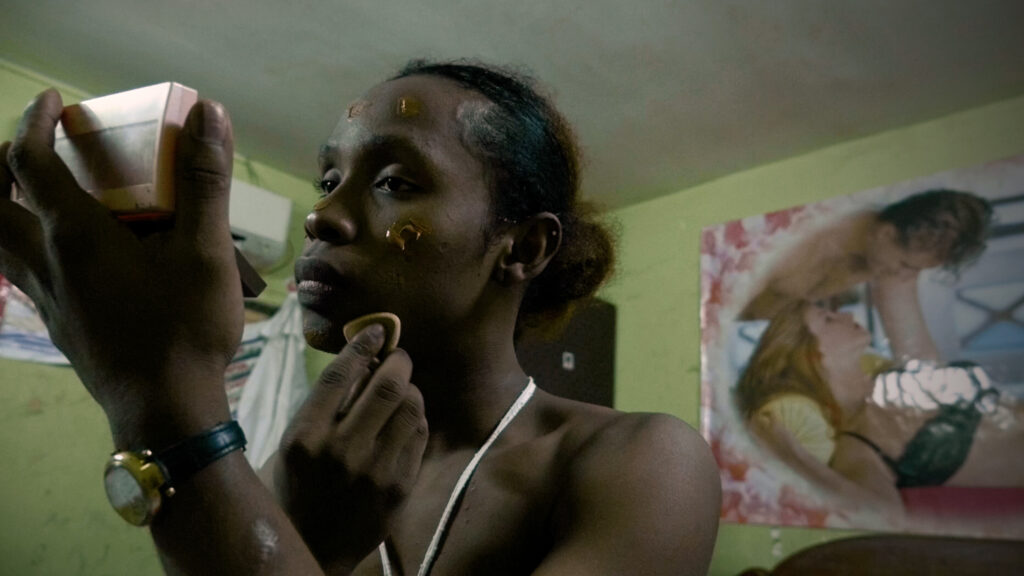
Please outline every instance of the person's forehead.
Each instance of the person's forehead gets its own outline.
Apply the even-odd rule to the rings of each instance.
[[[807,326],[812,332],[823,323],[827,314],[826,310],[817,306],[809,306],[804,313],[804,321]]]
[[[930,268],[941,265],[944,261],[944,253],[939,247],[933,246],[930,246],[919,249],[906,251],[903,257],[904,264],[915,268],[924,269]]]
[[[367,141],[378,141],[384,135],[419,143],[427,148],[464,148],[462,135],[466,127],[467,110],[475,110],[490,103],[482,96],[447,79],[429,76],[411,76],[381,83],[347,106],[321,154],[342,148],[349,144]]]
[[[460,109],[470,102],[480,102],[485,99],[480,95],[460,86],[453,81],[440,77],[419,75],[384,82],[375,86],[348,106],[340,124],[372,123],[399,124],[437,130],[449,130],[462,128],[459,121]]]

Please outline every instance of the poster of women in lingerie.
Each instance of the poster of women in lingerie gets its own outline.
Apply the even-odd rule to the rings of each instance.
[[[723,486],[723,520],[728,522],[1024,539],[1024,155],[705,228],[701,239],[702,431],[718,459]]]

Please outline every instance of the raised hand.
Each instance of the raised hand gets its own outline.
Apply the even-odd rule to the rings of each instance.
[[[281,443],[281,462],[275,480],[284,508],[321,565],[327,572],[351,570],[387,536],[394,515],[404,503],[417,478],[427,439],[427,426],[420,391],[409,382],[413,366],[404,351],[397,349],[378,363],[375,357],[384,345],[384,332],[379,325],[372,325],[359,333],[323,372],[310,396],[295,416]]]
[[[59,93],[49,90],[40,94],[25,112],[13,143],[4,143],[0,155],[0,272],[30,296],[36,305],[56,345],[65,353],[89,391],[107,412],[117,445],[146,443],[155,447],[192,435],[228,417],[222,381],[224,369],[239,341],[243,320],[242,298],[228,223],[228,195],[232,163],[232,132],[229,117],[219,104],[204,101],[195,105],[177,142],[177,213],[172,228],[140,238],[112,217],[108,210],[79,187],[69,170],[53,150],[54,130],[63,108]],[[27,208],[6,198],[13,180],[23,192]]]

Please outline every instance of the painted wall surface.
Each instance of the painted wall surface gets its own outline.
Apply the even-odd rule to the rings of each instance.
[[[602,295],[618,307],[616,406],[625,411],[670,411],[697,428],[699,423],[700,342],[699,323],[699,240],[702,227],[961,167],[972,166],[1024,152],[1024,96],[928,122],[858,140],[736,174],[665,197],[619,210],[614,215],[621,222],[620,267],[617,279]],[[769,527],[722,525],[711,571],[712,575],[733,575],[751,566],[771,567],[781,558],[812,544],[851,534],[847,532],[799,529],[780,529],[776,545]]]
[[[820,151],[734,175],[651,202],[619,210],[613,215],[621,224],[620,267],[618,277],[601,295],[618,305],[617,405],[626,411],[669,411],[697,427],[699,399],[699,233],[706,225],[1024,152],[1024,97]],[[48,367],[0,359],[0,575],[101,574],[161,574],[147,531],[128,527],[110,510],[103,493],[100,471],[112,447],[106,420],[70,369]],[[777,561],[769,528],[723,525],[712,566],[712,575],[732,575],[749,566],[771,566]],[[294,248],[302,245],[302,220],[314,199],[306,174],[297,177],[239,159],[234,175],[294,200],[291,237]],[[0,139],[10,138],[26,102],[52,82],[0,64]],[[844,535],[835,531],[783,529],[775,550],[784,556],[806,546]],[[280,302],[292,266],[286,264],[269,276],[265,301]],[[310,352],[307,365],[314,377],[326,363],[328,356]],[[72,89],[58,86],[69,103],[86,96]]]

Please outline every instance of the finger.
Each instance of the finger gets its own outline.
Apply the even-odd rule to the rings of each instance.
[[[227,111],[218,103],[206,100],[201,100],[192,107],[177,143],[176,164],[176,203],[177,217],[175,228],[187,241],[216,250],[225,250],[231,243],[229,224],[229,195],[233,163],[233,131]]]
[[[409,382],[412,372],[412,364],[407,354],[401,349],[396,349],[382,361],[379,368],[374,372],[362,393],[356,399],[349,413],[338,427],[338,433],[343,436],[350,434],[356,427],[370,430],[381,430],[400,406],[404,403],[413,387]]]
[[[5,279],[22,291],[34,302],[38,302],[37,299],[41,293],[38,288],[38,284],[29,271],[27,266],[22,263],[17,257],[0,247],[0,281]]]
[[[33,260],[39,260],[42,254],[41,230],[38,219],[32,213],[12,199],[9,193],[12,189],[15,180],[7,161],[7,155],[11,146],[11,142],[4,142],[0,147],[0,246],[12,253]],[[31,256],[33,252],[37,254]]]
[[[414,479],[418,472],[428,436],[428,427],[421,393],[414,385],[410,385],[406,399],[396,411],[378,436],[378,445],[384,448],[378,455],[381,459],[393,462],[395,472]]]
[[[349,386],[336,408],[334,417],[336,422],[340,422],[350,411],[357,398],[361,395],[370,379],[371,376],[380,365],[379,359],[375,357],[370,360],[366,375],[351,386]]]
[[[33,211],[38,214],[44,225],[55,225],[58,219],[80,219],[82,214],[98,211],[103,207],[79,187],[71,172],[54,150],[54,132],[63,110],[60,94],[51,88],[40,94],[28,107],[22,117],[16,137],[6,154],[7,165]]]
[[[406,477],[410,487],[414,485],[422,465],[425,450],[429,436],[428,429],[426,427],[415,430],[413,435],[402,448],[395,465],[395,471],[402,474]]]
[[[297,412],[293,420],[297,425],[312,427],[325,432],[335,426],[335,414],[352,388],[370,376],[372,362],[384,343],[384,332],[382,327],[376,324],[368,327],[357,334],[349,344],[345,346],[332,362],[325,368],[307,399]]]
[[[37,218],[26,209],[10,199],[7,192],[11,190],[14,179],[7,165],[6,158],[11,142],[4,142],[0,147],[0,272],[30,296],[35,292],[35,283],[30,281],[33,275],[42,273],[43,249],[40,227]]]

